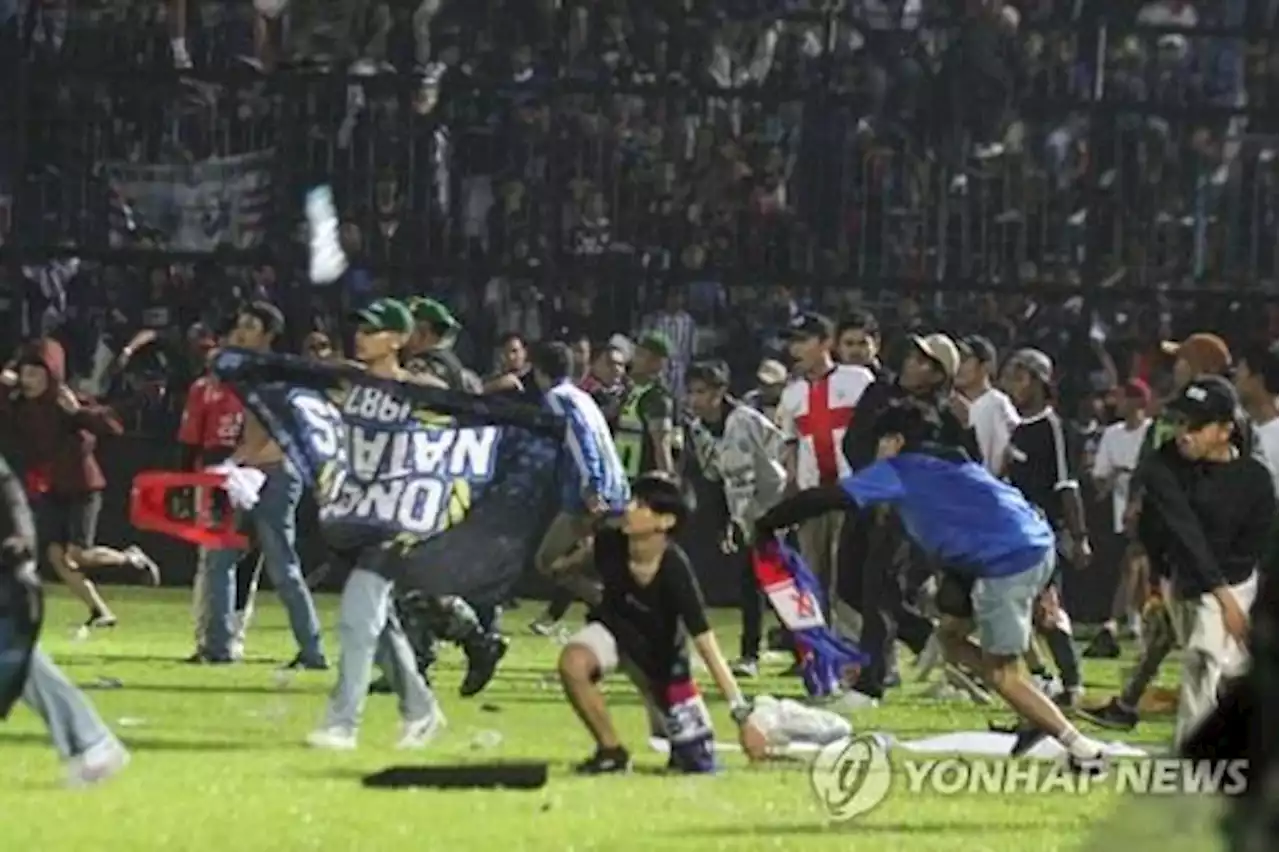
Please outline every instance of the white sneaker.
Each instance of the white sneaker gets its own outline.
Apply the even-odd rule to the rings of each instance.
[[[442,727],[446,725],[445,717],[440,710],[436,710],[417,720],[402,722],[401,733],[395,747],[402,750],[420,749],[428,745]]]
[[[351,751],[357,749],[357,737],[355,731],[335,726],[317,729],[309,734],[306,739],[307,744],[313,748],[337,751]]]
[[[114,737],[109,737],[68,761],[66,783],[68,787],[79,788],[91,786],[107,780],[121,772],[130,762],[131,756],[125,747]]]
[[[879,707],[879,700],[856,690],[847,690],[832,700],[826,709],[837,711],[850,712],[856,710]]]
[[[158,564],[137,545],[133,545],[126,548],[123,552],[132,567],[141,572],[150,586],[159,586],[161,581],[160,569]]]

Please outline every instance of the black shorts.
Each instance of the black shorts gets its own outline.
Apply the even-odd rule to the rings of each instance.
[[[46,546],[52,544],[73,545],[86,549],[94,546],[98,521],[102,502],[101,493],[95,492],[90,494],[73,496],[46,494],[36,500],[33,505],[40,546]]]

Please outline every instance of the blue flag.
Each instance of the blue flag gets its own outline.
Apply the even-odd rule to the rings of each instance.
[[[229,349],[217,354],[212,372],[232,386],[314,491],[325,542],[340,554],[399,583],[403,589],[430,595],[461,595],[478,604],[499,601],[521,575],[554,509],[557,464],[563,443],[564,421],[547,411],[524,404],[372,377],[356,366],[323,364],[299,358]]]
[[[777,540],[769,539],[759,543],[752,553],[753,567],[759,586],[768,599],[783,625],[793,636],[806,690],[810,696],[828,696],[858,668],[869,662],[869,658],[853,643],[839,636],[826,623],[823,614],[823,596],[819,584],[799,553]]]

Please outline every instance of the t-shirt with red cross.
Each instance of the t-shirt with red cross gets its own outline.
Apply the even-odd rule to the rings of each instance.
[[[864,367],[849,365],[838,365],[820,378],[812,380],[802,378],[794,381],[784,389],[778,410],[780,425],[787,439],[797,443],[796,470],[796,485],[801,489],[833,484],[851,472],[841,449],[842,439],[852,420],[854,409],[866,388],[875,381],[873,373]]]

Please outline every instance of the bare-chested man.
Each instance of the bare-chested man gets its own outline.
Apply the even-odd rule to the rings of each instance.
[[[237,466],[259,469],[266,477],[256,504],[247,513],[255,540],[262,553],[265,568],[287,612],[299,650],[289,668],[327,669],[315,606],[303,575],[295,545],[296,513],[303,489],[302,480],[285,459],[281,450],[253,415],[247,411],[241,440],[228,461]],[[233,662],[232,643],[235,632],[235,571],[240,552],[236,550],[211,551],[208,558],[205,602],[209,619],[204,645],[197,653],[203,662],[222,663]],[[228,340],[230,346],[266,352],[283,329],[283,315],[274,305],[256,301],[241,308]]]

